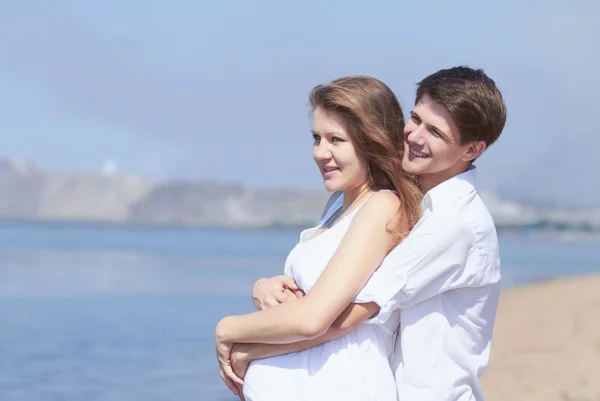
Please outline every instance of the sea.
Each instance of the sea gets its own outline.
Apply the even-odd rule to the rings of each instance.
[[[281,274],[286,256],[298,241],[300,229],[273,229],[253,230],[213,229],[0,221],[0,401],[215,401],[236,400],[219,379],[213,339],[214,326],[223,316],[253,311],[251,288],[256,278]],[[582,237],[569,240],[552,236],[513,233],[500,236],[504,288],[556,278],[600,273],[600,243],[598,239]]]

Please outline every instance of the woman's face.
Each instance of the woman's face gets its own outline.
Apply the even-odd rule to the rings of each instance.
[[[313,158],[319,169],[324,180],[325,189],[330,192],[351,190],[359,187],[367,182],[368,174],[366,161],[357,154],[345,123],[336,113],[317,107],[313,113],[313,126],[312,133],[314,138],[313,151]]]

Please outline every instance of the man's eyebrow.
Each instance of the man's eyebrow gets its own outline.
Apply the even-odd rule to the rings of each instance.
[[[437,132],[442,136],[444,140],[448,141],[450,140],[450,136],[443,130],[431,124],[428,124],[429,127]]]
[[[443,138],[444,140],[449,141],[450,139],[450,137],[444,130],[440,129],[436,126],[428,123],[429,124],[426,124],[429,128],[434,130],[440,134]],[[412,117],[415,117],[421,120],[420,116],[415,111],[411,111],[410,113]]]

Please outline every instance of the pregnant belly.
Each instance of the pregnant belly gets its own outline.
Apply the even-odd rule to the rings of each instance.
[[[388,360],[388,353],[369,329],[362,330],[359,328],[356,332],[300,352],[256,361],[250,364],[245,378],[244,393],[248,401],[269,401],[273,400],[304,401],[320,399],[369,400],[395,400],[396,391],[392,372]]]
[[[249,366],[244,379],[244,386],[243,390],[246,401],[276,401],[280,400],[293,401],[308,400],[308,394],[306,392],[309,376],[306,367],[306,361],[307,351],[300,352],[254,361]]]

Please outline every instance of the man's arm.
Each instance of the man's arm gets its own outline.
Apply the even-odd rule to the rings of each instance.
[[[374,301],[369,303],[353,304],[349,305],[330,327],[326,333],[316,338],[287,344],[235,344],[231,354],[231,362],[233,369],[237,376],[243,379],[245,375],[248,364],[254,360],[272,357],[300,351],[304,350],[341,337],[354,330],[365,321],[378,313],[379,307]]]
[[[374,294],[370,301],[376,302],[381,308],[378,318],[396,309],[405,309],[452,289],[464,287],[479,286],[483,276],[478,269],[474,269],[466,263],[473,250],[473,235],[469,226],[457,217],[443,216],[436,216],[419,222],[411,234],[389,253],[381,265],[366,284],[362,292]]]

